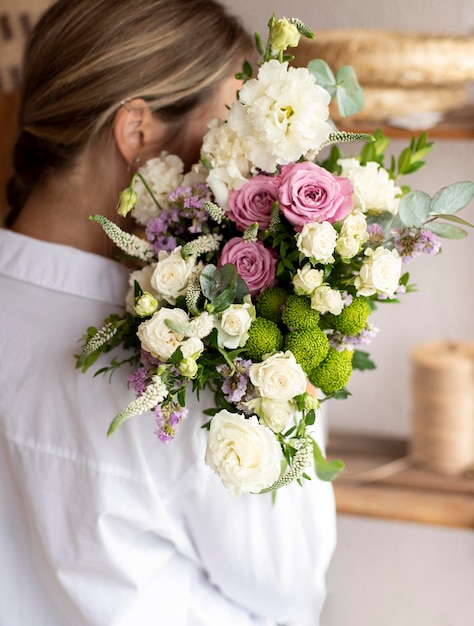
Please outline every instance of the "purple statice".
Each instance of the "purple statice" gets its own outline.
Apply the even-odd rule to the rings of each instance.
[[[188,409],[174,402],[170,402],[164,406],[157,405],[154,410],[155,418],[155,434],[159,441],[163,443],[169,443],[175,436],[181,421],[188,416]]]
[[[219,374],[223,377],[221,387],[226,400],[230,403],[235,405],[238,409],[248,413],[245,403],[256,397],[256,391],[249,378],[249,369],[252,364],[251,360],[247,360],[240,357],[236,357],[233,362],[235,368],[231,368],[228,364],[219,364],[216,368]]]
[[[370,344],[378,333],[379,329],[372,324],[368,323],[365,328],[355,335],[345,335],[339,331],[332,332],[328,337],[330,347],[340,352],[348,349],[350,350],[357,346],[366,346]]]
[[[185,230],[192,234],[201,234],[205,232],[208,220],[208,215],[204,208],[204,204],[208,197],[208,191],[205,183],[197,183],[191,186],[181,186],[172,191],[169,195],[169,199],[170,207],[176,211],[184,224]]]
[[[437,254],[440,250],[441,244],[437,236],[432,232],[428,230],[421,230],[419,236],[420,241],[423,245],[423,253],[431,255]]]
[[[154,252],[157,254],[162,250],[170,252],[176,248],[177,244],[176,237],[182,232],[182,228],[176,225],[176,220],[177,216],[176,212],[163,210],[156,218],[150,219],[146,227],[145,234],[148,240],[152,244]],[[179,215],[178,220],[179,223]]]
[[[136,393],[137,397],[143,394],[146,386],[147,370],[145,367],[140,367],[133,373],[128,376],[128,381],[130,386]]]
[[[431,255],[437,254],[440,249],[440,243],[436,235],[429,230],[404,228],[402,229],[393,229],[392,232],[395,246],[399,253],[404,263],[407,263],[423,253]]]
[[[375,223],[368,225],[367,230],[369,237],[369,245],[381,245],[385,240],[385,233],[382,227],[378,223]]]

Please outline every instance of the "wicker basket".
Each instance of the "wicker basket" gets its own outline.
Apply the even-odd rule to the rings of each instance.
[[[313,58],[323,58],[334,72],[343,65],[351,65],[355,70],[361,85],[376,85],[416,87],[434,85],[452,85],[474,81],[474,36],[449,36],[414,33],[404,33],[386,30],[370,30],[343,29],[316,32],[315,40],[302,40],[299,47],[292,53],[296,54],[295,65],[306,65]]]

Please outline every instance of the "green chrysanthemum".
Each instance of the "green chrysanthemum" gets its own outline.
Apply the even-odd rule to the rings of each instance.
[[[275,323],[262,317],[257,317],[252,323],[248,332],[248,338],[244,348],[250,358],[254,361],[261,361],[265,354],[276,352],[282,348],[283,342],[283,337],[281,331]]]
[[[328,395],[342,389],[348,382],[352,374],[352,362],[353,352],[348,350],[340,351],[330,348],[327,356],[318,367],[317,367],[310,373],[309,378],[312,384],[319,388],[324,394]]]
[[[282,309],[287,299],[288,295],[287,291],[281,287],[269,287],[262,292],[258,297],[256,301],[256,309],[259,316],[277,323],[281,321],[282,313]]]
[[[366,300],[362,298],[354,298],[350,305],[343,308],[342,312],[338,316],[328,315],[326,321],[329,326],[330,327],[346,335],[357,335],[360,331],[366,327],[368,318],[371,312],[371,308]]]
[[[291,351],[302,368],[307,375],[311,372],[324,360],[328,353],[329,349],[329,342],[326,334],[317,327],[307,327],[292,331],[286,338],[286,349]]]
[[[311,308],[311,303],[309,298],[305,296],[290,295],[287,299],[283,313],[283,320],[290,329],[301,329],[309,327],[314,328],[319,327],[319,322],[320,316],[319,312]]]

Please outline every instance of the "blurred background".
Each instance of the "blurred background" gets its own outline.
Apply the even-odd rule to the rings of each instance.
[[[423,169],[399,182],[431,194],[456,181],[474,180],[474,119],[472,97],[474,54],[474,11],[472,0],[457,0],[450,4],[435,0],[393,0],[388,4],[375,0],[333,0],[329,3],[315,0],[261,0],[222,0],[233,12],[239,15],[248,29],[266,35],[266,25],[271,15],[299,18],[322,39],[344,29],[342,48],[350,64],[365,63],[368,76],[387,65],[385,84],[374,85],[380,103],[372,108],[374,118],[386,107],[388,118],[349,120],[349,126],[372,130],[381,125],[392,138],[389,152],[397,154],[408,144],[410,133],[426,129],[435,146]],[[328,576],[328,599],[320,626],[406,626],[429,624],[433,626],[471,626],[474,612],[474,522],[472,478],[464,476],[447,477],[436,474],[409,476],[402,485],[374,480],[335,484],[338,507],[339,544]],[[333,433],[349,433],[344,442],[370,440],[377,450],[377,441],[397,442],[389,455],[378,458],[379,465],[408,454],[412,430],[413,392],[411,378],[413,369],[412,350],[427,341],[444,341],[474,344],[474,231],[461,241],[443,240],[441,256],[420,258],[406,268],[420,290],[402,298],[402,305],[382,304],[371,319],[381,331],[369,349],[378,369],[354,374],[348,387],[353,396],[344,401],[331,401],[326,404],[330,450]],[[0,0],[0,156],[3,177],[8,169],[8,144],[15,129],[11,121],[20,74],[18,65],[23,40],[31,25],[51,1]],[[414,77],[404,70],[415,56],[421,71]],[[430,48],[430,38],[436,35],[446,40],[443,48]],[[474,202],[461,215],[474,223]],[[345,155],[356,154],[360,145],[343,147]],[[374,29],[389,31],[382,39],[373,38]],[[357,54],[364,42],[367,54],[361,61]],[[400,116],[389,107],[400,102]],[[409,36],[398,43],[394,34]],[[474,399],[474,384],[468,387]]]

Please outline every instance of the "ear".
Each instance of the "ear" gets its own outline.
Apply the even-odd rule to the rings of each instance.
[[[115,141],[118,148],[125,161],[130,165],[141,160],[139,157],[145,153],[149,153],[151,149],[159,152],[159,145],[165,131],[164,124],[157,117],[153,115],[146,102],[142,99],[136,98],[124,103],[117,112],[113,124],[113,129]]]

